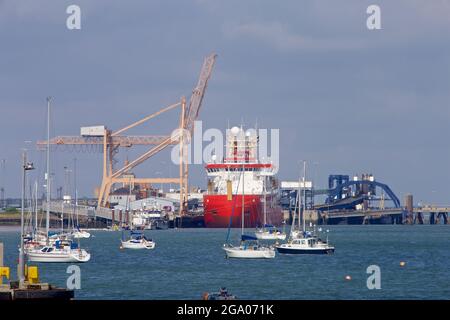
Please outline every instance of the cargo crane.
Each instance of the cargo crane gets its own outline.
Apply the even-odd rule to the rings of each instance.
[[[192,93],[188,105],[184,97],[179,101],[147,116],[127,126],[115,131],[110,130],[104,126],[82,128],[82,136],[60,136],[50,139],[49,144],[59,146],[98,146],[103,153],[103,172],[102,181],[98,195],[98,208],[107,206],[110,193],[115,183],[152,184],[178,183],[180,190],[180,204],[179,213],[181,217],[187,208],[188,192],[188,178],[187,143],[188,135],[193,133],[195,121],[198,117],[208,82],[210,78],[217,55],[212,53],[204,59],[198,82]],[[166,148],[179,143],[179,178],[147,178],[123,177],[123,175],[133,168],[141,164]],[[175,108],[180,108],[180,116],[178,125],[170,136],[166,135],[148,135],[138,136],[124,135],[125,132]],[[152,145],[153,147],[132,161],[128,161],[122,168],[115,170],[114,166],[115,162],[114,158],[120,147],[130,148],[138,145]],[[48,141],[38,141],[37,146],[41,149],[46,147]]]

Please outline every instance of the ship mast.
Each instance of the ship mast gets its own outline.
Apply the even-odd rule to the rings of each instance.
[[[244,180],[245,176],[245,162],[243,162],[242,169],[242,179],[243,183],[242,188],[242,205],[241,203],[242,208],[241,229],[241,234],[244,234],[244,216],[245,216],[244,212],[244,208],[245,202],[244,204],[245,186]]]
[[[267,223],[266,212],[266,181],[267,177],[264,175],[263,185],[264,207],[264,225],[263,227],[264,229]]]
[[[302,209],[301,209],[303,228],[303,232],[307,231],[306,230],[306,225],[305,221],[304,212],[306,205],[306,190],[305,186],[306,168],[306,162],[304,159],[303,164],[303,185],[302,185],[304,197],[303,195],[302,200]]]
[[[46,174],[46,224],[47,244],[48,242],[49,231],[50,209],[50,155],[50,105],[51,97],[47,97],[47,147]]]

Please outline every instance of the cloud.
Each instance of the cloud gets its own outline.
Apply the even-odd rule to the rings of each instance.
[[[294,33],[285,25],[277,21],[265,23],[246,23],[235,25],[224,25],[223,30],[224,36],[231,39],[249,39],[261,42],[281,52],[293,52],[305,50],[310,51],[350,50],[360,49],[369,46],[368,42],[355,39],[348,39],[325,37],[320,38],[316,37],[310,37],[303,35]]]

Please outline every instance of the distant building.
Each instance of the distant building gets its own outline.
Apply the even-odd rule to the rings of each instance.
[[[119,205],[125,207],[125,208],[138,199],[138,196],[140,192],[139,189],[133,189],[132,188],[131,193],[129,188],[122,187],[122,188],[117,189],[112,192],[109,197],[109,202],[111,206]]]

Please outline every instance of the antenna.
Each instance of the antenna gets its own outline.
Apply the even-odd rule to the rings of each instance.
[[[47,152],[46,157],[47,155],[46,166],[46,220],[46,225],[47,243],[48,241],[49,228],[50,212],[50,191],[51,193],[50,184],[50,102],[52,98],[49,95],[46,100],[47,100]]]
[[[7,205],[5,199],[5,190],[4,185],[6,169],[6,159],[2,159],[1,162],[1,177],[0,196],[0,208],[5,208]]]

